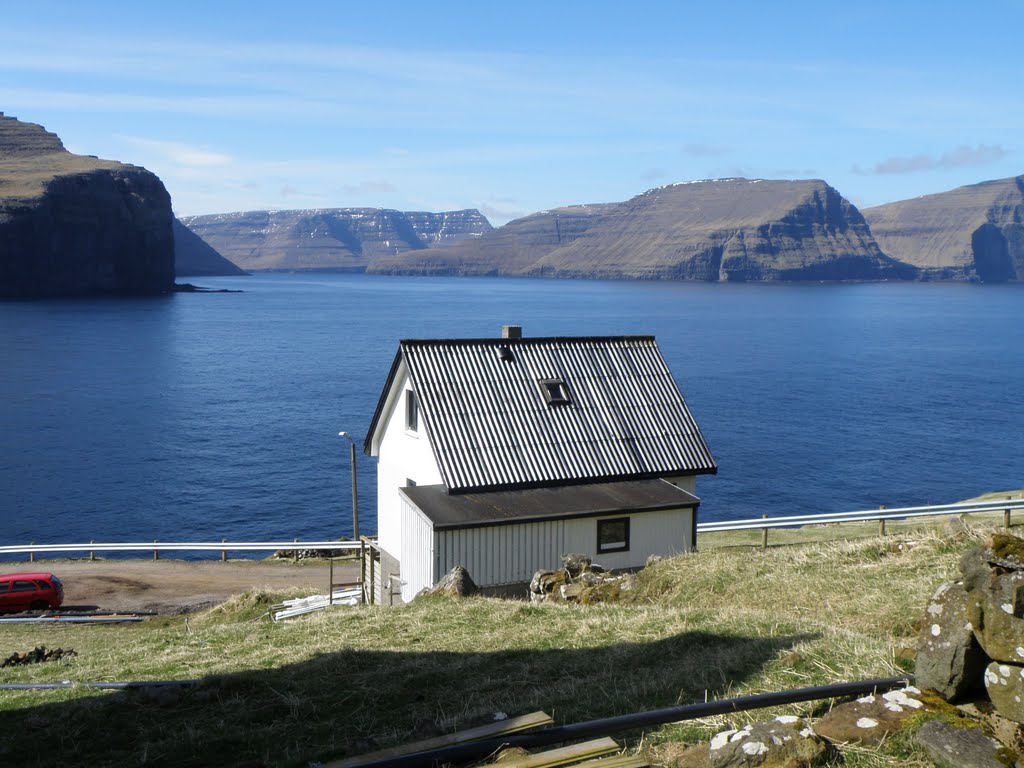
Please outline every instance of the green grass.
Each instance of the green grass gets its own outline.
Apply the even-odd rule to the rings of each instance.
[[[888,536],[760,548],[702,544],[702,552],[662,561],[640,573],[639,586],[615,605],[538,605],[493,599],[419,599],[405,608],[338,607],[275,624],[266,619],[267,608],[282,596],[251,592],[205,613],[118,626],[0,625],[0,657],[37,646],[74,648],[79,655],[66,661],[0,670],[2,682],[203,679],[203,684],[189,689],[97,694],[86,690],[0,692],[0,765],[60,765],[87,762],[92,765],[303,765],[480,724],[498,711],[516,715],[543,708],[561,724],[716,698],[899,674],[906,670],[895,652],[916,642],[916,623],[937,584],[954,576],[959,555],[978,541],[978,531],[954,531],[941,524]],[[784,712],[810,715],[827,702],[714,718],[623,735],[629,748],[666,761],[680,742],[706,739],[722,728]],[[848,750],[846,766],[911,768],[928,764],[902,736],[875,750]]]

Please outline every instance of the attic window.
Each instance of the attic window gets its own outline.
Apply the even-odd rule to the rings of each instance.
[[[510,347],[505,345],[498,346],[498,351],[500,359],[504,362],[511,362],[515,360],[514,355]]]
[[[406,430],[414,432],[418,431],[418,404],[416,396],[414,392],[410,390],[406,390],[405,396],[406,412]]]
[[[559,379],[545,379],[540,381],[541,390],[546,403],[550,406],[571,404],[569,392],[565,382]]]

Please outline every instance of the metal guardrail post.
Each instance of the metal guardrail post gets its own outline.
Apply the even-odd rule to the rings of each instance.
[[[879,520],[879,530],[880,536],[886,536],[886,520],[883,518]],[[884,511],[886,508],[884,504],[879,507],[880,511]]]
[[[297,563],[299,559],[299,550],[297,545],[293,551],[293,563]],[[299,540],[295,537],[294,542],[297,544]]]
[[[159,548],[158,550],[155,546],[154,548],[153,559],[155,561],[159,560]],[[154,540],[154,545],[158,544],[158,540]]]
[[[1004,509],[1004,528],[1009,530],[1011,526],[1011,509]],[[1007,501],[1012,501],[1012,496],[1007,496]]]
[[[228,558],[226,549],[222,549],[224,550],[221,550],[221,561],[223,562],[227,562]],[[226,543],[226,539],[222,539],[222,544]]]
[[[334,578],[334,556],[329,557],[329,577],[328,600],[329,605],[333,606]]]
[[[90,549],[89,556],[89,560],[91,561],[95,561],[95,552],[91,550]],[[96,540],[92,539],[91,538],[90,543],[90,544],[94,544]]]
[[[34,550],[30,550],[29,555],[29,562],[35,562],[35,554]],[[36,545],[34,541],[30,542],[31,547],[32,546]]]
[[[762,528],[762,548],[767,550],[768,544],[768,528]],[[768,517],[767,513],[762,514],[762,519],[767,519]]]

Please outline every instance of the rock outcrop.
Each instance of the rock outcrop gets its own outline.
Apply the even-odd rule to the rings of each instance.
[[[368,269],[380,258],[417,250],[436,249],[443,252],[448,246],[479,237],[492,229],[489,223],[476,209],[436,213],[410,212],[371,208],[333,208],[306,210],[257,211],[186,217],[182,217],[182,223],[231,262],[246,270],[321,270],[361,272]]]
[[[157,176],[139,167],[72,154],[65,149],[60,139],[40,126],[0,114],[0,298],[77,296],[102,294],[147,295],[170,293],[174,280],[174,247],[170,196]]]
[[[913,278],[916,270],[882,254],[858,209],[821,180],[786,181],[723,179],[671,185],[651,190],[622,203],[562,208],[529,215],[473,240],[444,249],[410,250],[376,259],[370,271],[406,274],[453,274],[728,281],[819,280],[871,280]]]
[[[246,272],[219,254],[216,250],[175,218],[173,224],[175,267],[175,275],[180,277],[187,276],[238,276],[247,274]]]
[[[1024,280],[1024,175],[961,187],[950,191],[866,209],[862,212],[884,254],[915,267],[922,279],[975,280],[992,282]]]
[[[933,689],[952,702],[983,685],[1000,716],[1024,725],[1024,574],[1024,540],[1007,534],[994,533],[981,545],[966,553],[961,560],[960,566],[964,577],[962,584],[954,583],[941,586],[927,608],[918,647],[916,676],[918,687]]]

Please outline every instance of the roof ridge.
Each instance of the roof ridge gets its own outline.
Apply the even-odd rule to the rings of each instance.
[[[414,345],[419,346],[435,344],[450,344],[467,345],[474,344],[513,345],[547,343],[591,342],[596,343],[641,341],[646,342],[652,342],[656,340],[654,335],[624,335],[620,336],[558,336],[536,337],[506,338],[499,337],[465,338],[403,339],[399,340],[399,345]]]

